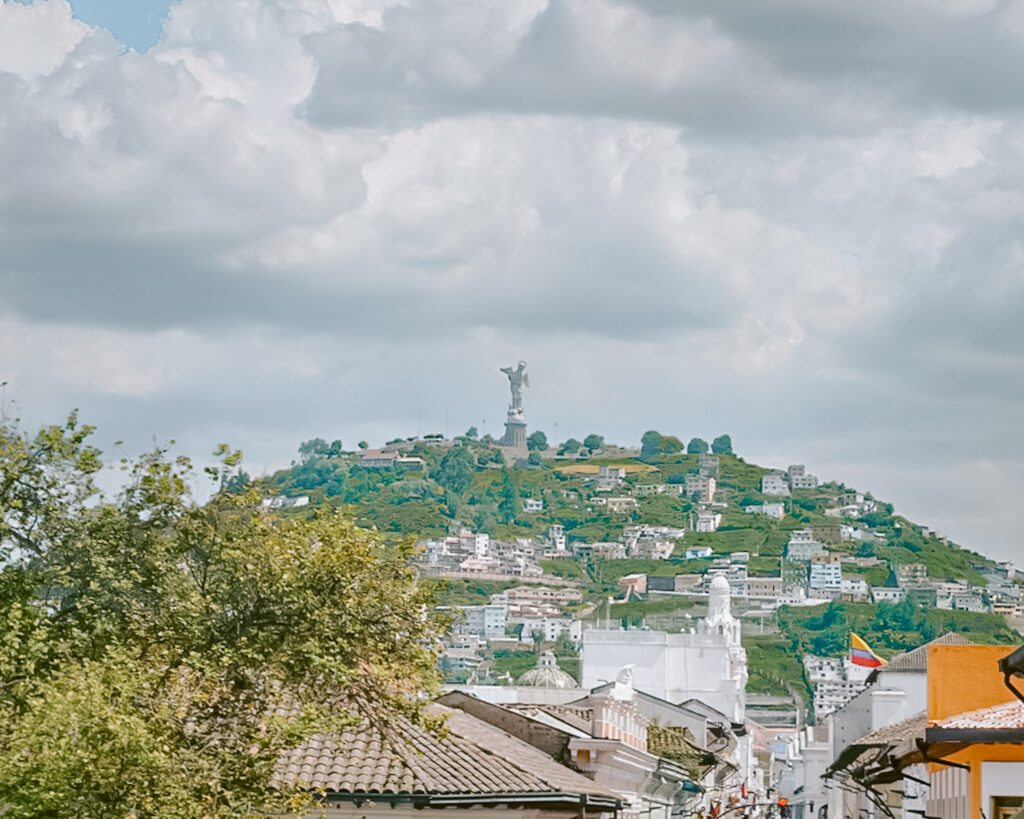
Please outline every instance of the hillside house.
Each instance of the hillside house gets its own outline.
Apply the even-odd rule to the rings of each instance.
[[[698,471],[700,475],[707,477],[717,477],[719,468],[719,459],[717,455],[705,454],[701,454],[698,458]]]
[[[394,467],[396,460],[400,457],[398,452],[381,450],[382,449],[372,450],[368,449],[360,452],[360,458],[358,465],[363,468],[370,469],[381,469]]]
[[[780,520],[785,516],[785,505],[782,503],[767,503],[765,504],[751,505],[744,507],[745,514],[763,514],[773,519]]]
[[[809,589],[834,591],[839,594],[842,583],[842,568],[839,554],[825,553],[812,554],[810,558]]]
[[[603,492],[611,491],[621,484],[625,478],[626,474],[625,468],[621,467],[614,467],[606,464],[599,465],[598,474],[594,480],[596,491]]]
[[[707,511],[703,511],[697,514],[695,531],[700,532],[716,532],[723,516],[719,513]]]
[[[638,504],[636,498],[624,496],[622,497],[610,497],[605,500],[604,506],[611,514],[626,514],[636,508]]]
[[[752,601],[775,602],[782,593],[783,587],[782,577],[748,577],[745,582],[745,596]]]
[[[808,563],[814,555],[825,553],[825,547],[819,542],[814,539],[812,529],[793,530],[785,548],[785,555],[787,559],[796,562]]]
[[[882,587],[870,587],[871,599],[873,603],[886,602],[896,603],[901,602],[906,598],[906,591],[900,583],[898,577],[894,571],[890,570],[889,575]]]
[[[623,576],[619,580],[617,585],[623,588],[626,594],[627,599],[631,596],[641,596],[647,594],[647,574],[636,573]]]
[[[806,472],[805,466],[801,464],[799,465],[790,465],[786,471],[786,480],[791,490],[806,489],[812,489],[818,487],[818,478]]]
[[[790,495],[790,488],[785,473],[779,471],[775,471],[762,476],[760,484],[760,490],[762,494],[773,496],[786,496]]]
[[[709,503],[713,502],[716,488],[716,478],[698,474],[688,474],[686,477],[686,495],[693,497],[700,502],[705,503]]]

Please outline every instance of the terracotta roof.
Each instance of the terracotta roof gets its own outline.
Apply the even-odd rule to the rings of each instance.
[[[934,645],[974,645],[971,641],[953,632],[947,632],[939,637],[910,651],[899,654],[890,659],[887,664],[872,672],[872,677],[879,671],[896,671],[927,672],[928,647]]]
[[[1017,700],[949,717],[932,724],[935,728],[959,730],[991,730],[1024,729],[1024,703]]]
[[[916,740],[924,737],[927,724],[927,713],[923,711],[909,718],[878,729],[862,737],[843,750],[825,774],[826,778],[841,774],[862,782],[883,778],[888,774],[897,774],[900,767],[892,767],[891,758],[904,760],[904,764],[910,761],[907,757],[917,751]]]
[[[430,710],[447,717],[445,736],[438,736],[400,717],[394,718],[387,729],[379,730],[366,720],[334,737],[318,736],[284,754],[279,761],[276,780],[280,785],[322,790],[330,794],[458,795],[489,794],[583,794],[614,799],[615,794],[563,765],[538,749],[462,711],[436,705]]]
[[[862,737],[854,744],[861,745],[891,745],[918,736],[922,736],[927,724],[927,715],[925,711],[921,711],[910,718],[882,727]]]

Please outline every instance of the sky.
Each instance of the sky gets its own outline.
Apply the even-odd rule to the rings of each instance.
[[[499,367],[526,359],[532,386],[523,394],[527,421],[556,441],[596,432],[631,445],[649,428],[686,439],[729,433],[740,456],[770,467],[794,463],[894,503],[899,512],[987,555],[1024,562],[1024,434],[1024,3],[1011,0],[916,0],[844,4],[805,0],[245,0],[156,2],[37,0],[0,3],[0,375],[7,404],[29,426],[57,421],[77,407],[106,451],[118,456],[169,443],[202,462],[220,441],[242,449],[252,475],[287,464],[308,437],[377,444],[394,437],[478,428],[500,436],[509,391]]]

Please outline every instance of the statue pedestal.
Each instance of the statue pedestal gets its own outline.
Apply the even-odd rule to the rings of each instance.
[[[525,457],[527,450],[526,429],[527,425],[522,414],[514,411],[510,409],[505,426],[505,433],[501,442],[503,446],[522,451]]]

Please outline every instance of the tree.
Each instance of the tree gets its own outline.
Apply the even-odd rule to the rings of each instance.
[[[521,511],[521,503],[518,491],[507,468],[502,468],[502,482],[500,492],[500,500],[498,506],[499,517],[503,523],[509,524],[515,522]]]
[[[590,434],[583,440],[583,446],[592,452],[601,449],[604,445],[604,440],[602,436],[595,434]]]
[[[329,445],[327,453],[327,457],[332,457],[330,458],[338,457],[343,453],[343,444],[340,439],[336,439]]]
[[[733,453],[731,438],[728,434],[724,434],[715,438],[711,445],[711,451],[716,454],[723,454],[732,455]]]
[[[363,440],[360,440],[357,445],[360,450],[363,450],[368,449],[369,445],[367,441]]]
[[[209,819],[295,812],[300,796],[272,788],[272,773],[281,751],[313,733],[337,730],[367,709],[385,719],[397,709],[416,717],[415,690],[434,685],[435,645],[441,630],[428,591],[417,586],[408,564],[410,548],[387,545],[376,533],[358,528],[346,517],[323,506],[309,520],[264,514],[256,492],[218,492],[203,506],[188,495],[195,476],[189,462],[158,450],[124,466],[127,484],[115,498],[100,497],[92,479],[102,466],[100,453],[87,443],[91,428],[70,421],[28,436],[14,423],[0,419],[0,618],[0,811],[6,819],[49,816]],[[215,489],[239,465],[240,453],[220,447],[221,466],[207,470]],[[351,590],[359,588],[359,605],[352,605]],[[286,704],[294,716],[274,715]]]
[[[578,452],[583,446],[582,442],[574,438],[570,438],[563,443],[560,449],[560,452],[566,454],[573,454]]]
[[[527,446],[530,451],[542,451],[548,448],[548,441],[545,433],[539,430],[536,430],[527,437]]]
[[[659,452],[662,454],[672,454],[680,452],[683,450],[683,446],[680,440],[674,436],[662,436],[659,445]]]
[[[458,496],[465,492],[472,482],[474,471],[474,457],[468,448],[464,446],[452,446],[442,459],[433,477],[441,486]]]
[[[649,430],[642,435],[641,440],[641,457],[645,458],[649,458],[659,453],[662,439],[661,434],[654,430]]]
[[[687,454],[706,454],[709,449],[707,442],[698,437],[694,437],[689,442],[687,446]]]
[[[478,430],[476,426],[472,426],[468,428],[465,434],[465,437],[475,440],[478,436]]]
[[[327,457],[329,450],[329,446],[325,440],[321,438],[315,438],[301,443],[298,448],[298,452],[300,456],[300,460],[304,463],[313,459]]]

